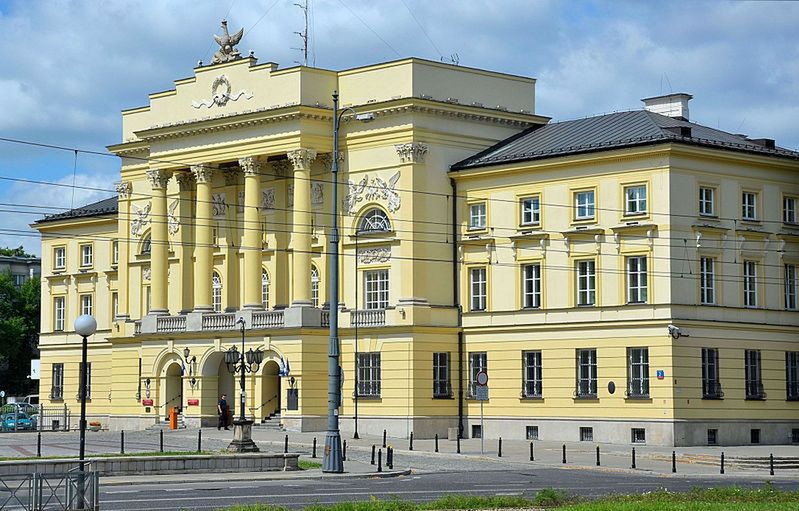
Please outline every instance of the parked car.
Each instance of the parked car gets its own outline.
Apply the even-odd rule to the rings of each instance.
[[[12,413],[6,413],[0,417],[0,423],[3,431],[26,430],[35,430],[35,425],[32,419],[24,412],[21,412],[16,414]]]
[[[37,394],[35,395],[29,395],[25,397],[22,401],[23,403],[31,405],[38,407],[39,403],[39,395]]]

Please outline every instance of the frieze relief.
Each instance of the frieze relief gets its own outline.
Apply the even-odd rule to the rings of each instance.
[[[385,263],[391,258],[391,251],[390,247],[375,247],[358,250],[358,258],[360,263],[365,264]]]
[[[149,214],[152,206],[150,202],[148,202],[141,208],[135,204],[132,205],[132,216],[130,233],[134,237],[139,237],[143,233],[144,229],[150,222]]]
[[[217,193],[212,195],[212,209],[214,217],[220,217],[225,216],[228,206],[226,202],[226,198],[224,193]]]
[[[178,207],[179,203],[179,199],[175,199],[168,205],[168,232],[170,235],[174,235],[178,233],[180,226],[179,219],[175,213]]]
[[[324,203],[324,187],[322,183],[318,182],[311,182],[311,203],[314,205],[319,205]]]
[[[398,171],[386,181],[379,176],[375,176],[370,179],[368,174],[365,174],[358,184],[348,181],[348,191],[343,200],[343,207],[345,214],[350,214],[355,212],[357,204],[365,199],[371,201],[375,201],[380,200],[384,201],[388,210],[393,213],[399,210],[401,206],[401,198],[399,194],[396,190],[396,185],[400,177],[400,171]]]
[[[237,210],[239,214],[243,214],[244,213],[245,205],[245,192],[243,191],[239,191],[238,194],[238,208]]]
[[[261,210],[274,210],[276,206],[275,197],[275,188],[269,188],[261,191]]]
[[[288,184],[287,187],[287,205],[289,208],[294,206],[294,184]]]

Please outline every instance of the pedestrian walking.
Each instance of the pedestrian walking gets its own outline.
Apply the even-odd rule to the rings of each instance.
[[[229,430],[228,424],[229,414],[229,409],[226,394],[222,394],[220,399],[218,403],[218,410],[219,418],[218,425],[217,429],[220,430],[224,427],[225,430]]]

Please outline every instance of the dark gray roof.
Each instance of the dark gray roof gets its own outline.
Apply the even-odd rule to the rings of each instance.
[[[667,142],[674,142],[768,155],[799,160],[799,152],[773,146],[773,141],[749,139],[745,136],[733,134],[694,123],[643,110],[607,114],[581,119],[536,126],[507,139],[471,157],[452,165],[451,169],[456,170],[521,161],[540,159],[582,153]]]
[[[68,219],[80,218],[116,214],[118,211],[117,196],[115,196],[63,212],[47,216],[35,223],[39,224]]]

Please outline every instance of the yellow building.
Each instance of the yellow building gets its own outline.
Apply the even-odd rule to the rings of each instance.
[[[117,197],[41,220],[34,225],[42,234],[41,395],[44,403],[77,406],[80,338],[71,330],[74,317],[89,312],[98,319],[98,332],[89,341],[91,399],[87,412],[109,427],[130,429],[157,424],[176,406],[189,426],[214,425],[219,394],[238,409],[238,386],[224,364],[223,351],[242,341],[237,321],[243,317],[246,349],[261,347],[267,354],[258,371],[246,377],[247,414],[259,421],[277,414],[286,429],[324,430],[327,410],[328,227],[330,223],[332,92],[339,91],[342,104],[375,119],[365,124],[346,112],[341,135],[341,343],[344,380],[342,430],[370,433],[431,437],[463,424],[465,434],[505,437],[670,444],[738,443],[771,442],[799,441],[799,335],[796,202],[799,191],[799,155],[764,140],[749,140],[674,118],[687,116],[687,95],[648,100],[647,110],[552,124],[534,112],[534,79],[411,58],[339,72],[305,67],[283,68],[248,57],[200,67],[170,90],[149,95],[149,105],[124,111],[122,142],[108,148],[123,160]],[[473,399],[475,375],[483,368],[489,375],[485,430],[479,431],[479,402]]]

